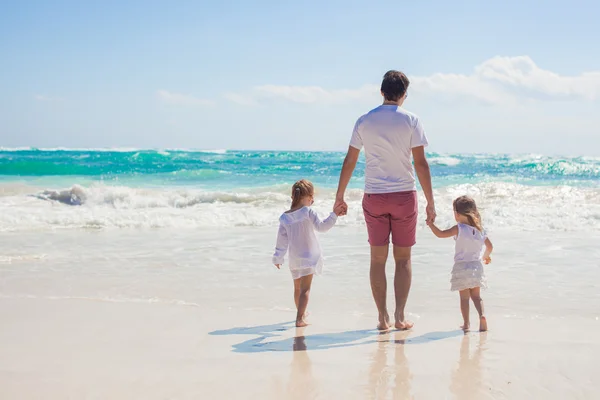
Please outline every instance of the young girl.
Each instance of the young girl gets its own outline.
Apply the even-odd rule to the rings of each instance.
[[[341,205],[324,220],[320,220],[317,214],[310,207],[314,201],[314,188],[311,182],[301,179],[292,186],[292,203],[290,209],[281,215],[276,248],[273,258],[273,262],[278,269],[283,264],[285,254],[289,251],[289,265],[294,283],[294,298],[297,309],[296,326],[303,327],[307,325],[305,318],[313,274],[321,275],[323,264],[321,250],[314,231],[325,232],[331,229],[335,224],[338,216],[344,213]]]
[[[467,196],[461,196],[453,202],[455,220],[458,224],[451,228],[443,231],[437,228],[433,222],[428,224],[434,234],[440,238],[455,237],[455,263],[452,270],[451,285],[451,291],[459,291],[461,308],[464,324],[461,328],[466,331],[470,328],[469,313],[469,298],[473,301],[474,305],[478,312],[480,320],[480,331],[487,331],[487,322],[484,312],[483,302],[480,295],[480,287],[487,288],[486,280],[481,259],[486,265],[492,262],[490,256],[493,249],[493,245],[482,228],[481,219],[474,200]],[[485,250],[482,258],[482,250],[485,245]]]

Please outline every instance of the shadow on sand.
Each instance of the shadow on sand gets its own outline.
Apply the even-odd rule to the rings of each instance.
[[[246,335],[257,336],[256,338],[247,340],[232,346],[232,351],[240,353],[252,353],[278,351],[291,351],[324,350],[337,348],[350,347],[381,342],[377,337],[390,332],[382,332],[375,330],[357,330],[340,332],[303,335],[305,328],[294,328],[294,321],[251,327],[240,327],[210,332],[209,334],[214,336],[235,335]],[[383,340],[397,344],[423,344],[431,342],[464,335],[462,330],[441,332],[432,332],[399,341],[393,340]],[[292,329],[296,329],[295,336],[277,340],[283,334]]]

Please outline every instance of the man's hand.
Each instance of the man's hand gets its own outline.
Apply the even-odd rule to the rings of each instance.
[[[427,205],[426,210],[427,220],[426,218],[426,223],[429,225],[434,223],[437,215],[436,216],[435,206],[431,203]]]

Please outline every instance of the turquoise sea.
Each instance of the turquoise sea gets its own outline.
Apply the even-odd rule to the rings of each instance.
[[[0,178],[4,181],[26,181],[88,183],[101,181],[107,184],[125,182],[136,186],[153,185],[170,185],[228,189],[239,187],[268,186],[293,183],[297,178],[308,178],[321,185],[332,187],[336,185],[344,154],[337,152],[298,152],[246,151],[126,150],[4,150],[0,149]],[[549,157],[538,155],[513,156],[507,155],[466,155],[429,153],[435,187],[468,182],[497,181],[513,182],[528,185],[546,185],[567,184],[579,186],[597,186],[600,182],[600,158],[583,157],[573,158]],[[364,173],[364,162],[360,161],[355,174],[354,187],[361,187]]]
[[[316,206],[325,212],[336,188],[344,152],[229,151],[110,149],[28,149],[0,149],[0,230],[26,229],[98,227],[134,227],[252,225],[268,225],[275,221],[277,213],[287,206],[291,184],[302,177],[315,182],[320,199]],[[490,213],[489,222],[497,227],[513,223],[525,227],[542,225],[552,229],[570,229],[568,224],[560,221],[567,215],[593,229],[598,229],[600,218],[600,158],[588,157],[567,158],[537,155],[465,154],[448,154],[428,153],[439,211],[458,194],[472,194]],[[354,203],[356,213],[350,214],[345,223],[361,223],[360,206],[364,176],[364,159],[360,159],[350,187],[349,200]],[[572,211],[585,205],[585,209],[577,214]],[[236,217],[230,215],[232,210],[240,211]]]

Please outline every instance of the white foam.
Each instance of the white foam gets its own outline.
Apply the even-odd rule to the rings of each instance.
[[[447,156],[441,156],[437,157],[432,157],[429,159],[429,163],[434,165],[455,166],[460,164],[462,160],[453,157]]]
[[[283,186],[234,192],[222,191],[208,191],[172,188],[162,189],[134,188],[122,186],[107,186],[99,184],[86,187],[75,186],[69,190],[58,192],[70,198],[70,193],[83,200],[81,205],[69,205],[50,200],[44,200],[23,194],[24,188],[11,188],[4,196],[0,196],[0,231],[17,231],[47,229],[155,228],[172,227],[185,229],[192,228],[234,226],[268,226],[275,225],[281,212],[289,207],[289,187]],[[600,230],[600,189],[564,186],[538,187],[496,182],[496,183],[462,184],[434,190],[440,226],[448,226],[453,223],[452,200],[460,195],[467,194],[475,198],[481,210],[486,228],[491,230],[502,228],[525,230],[545,229],[554,230]],[[364,225],[361,203],[363,192],[357,189],[348,190],[346,198],[350,208],[348,216],[339,220],[339,225]],[[333,204],[334,190],[319,188],[315,208],[322,216],[329,213]],[[424,197],[420,195],[421,213],[425,204]],[[0,183],[0,194],[4,187]]]

